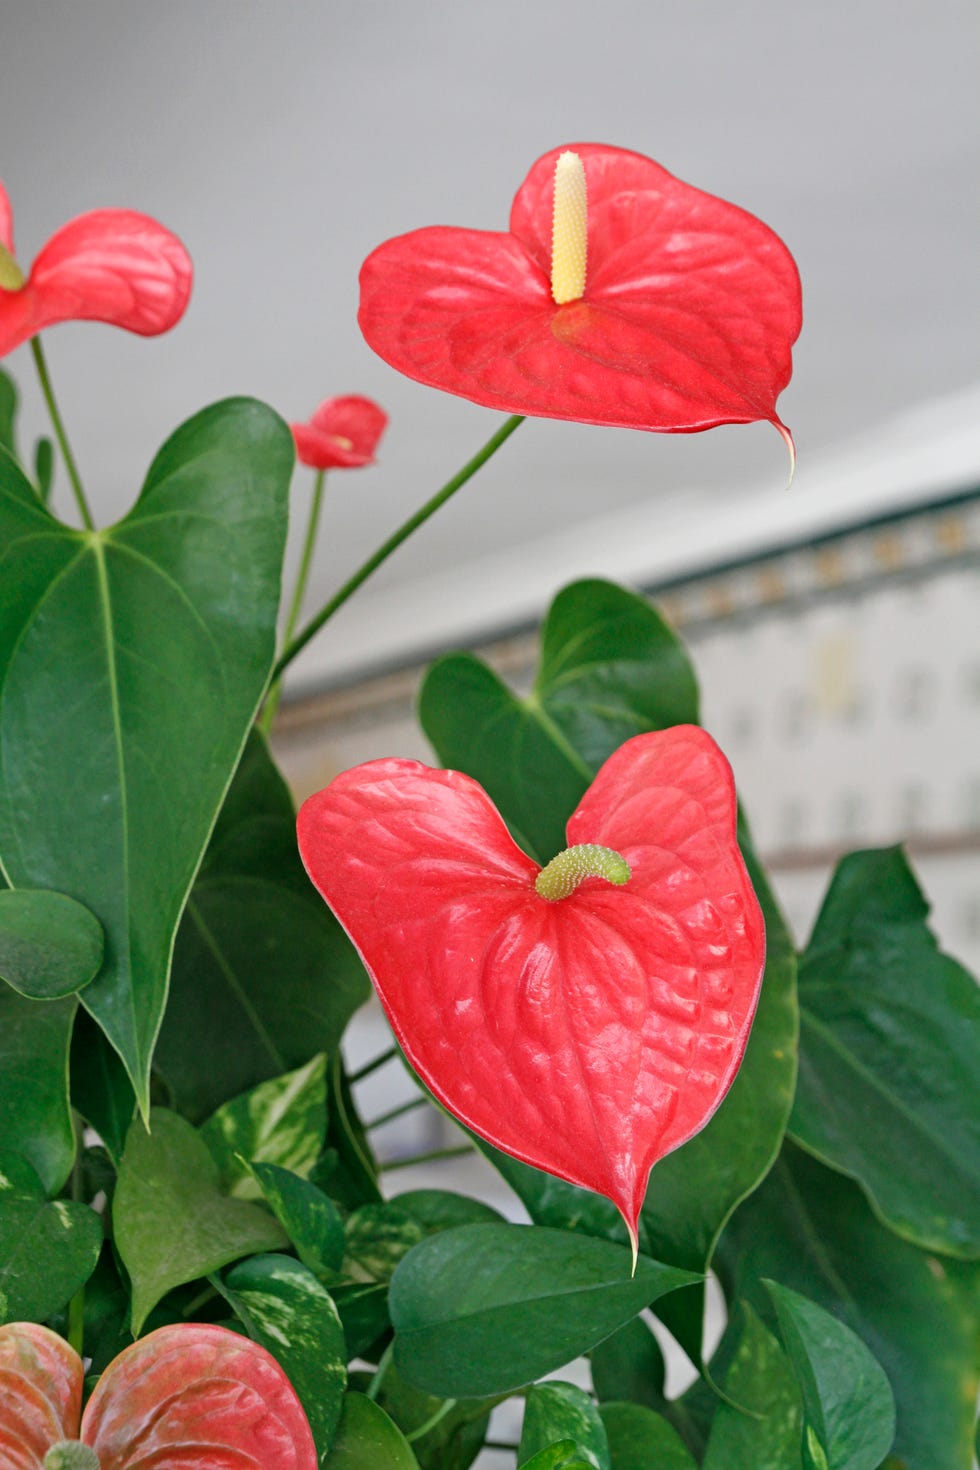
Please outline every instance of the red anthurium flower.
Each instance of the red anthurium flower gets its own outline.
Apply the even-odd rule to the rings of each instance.
[[[71,1346],[49,1329],[29,1322],[0,1326],[0,1462],[5,1470],[134,1470],[138,1467],[184,1465],[226,1470],[317,1470],[317,1454],[306,1416],[283,1370],[265,1349],[231,1331],[211,1325],[183,1324],[161,1328],[129,1346],[107,1367],[82,1415],[83,1363]]]
[[[299,460],[304,464],[319,470],[360,467],[372,463],[378,442],[388,423],[388,416],[378,405],[365,397],[351,395],[324,400],[306,423],[293,422],[291,426]]]
[[[464,1124],[512,1156],[611,1198],[634,1236],[652,1164],[698,1132],[718,1106],[739,1067],[757,1001],[764,963],[765,926],[735,839],[735,793],[730,768],[713,740],[700,728],[683,726],[631,738],[605,763],[567,825],[568,850],[542,869],[517,847],[484,790],[465,775],[392,758],[348,770],[302,806],[298,820],[299,847],[311,878],[356,943],[406,1056],[430,1089]]]
[[[142,335],[157,335],[176,325],[186,308],[192,284],[192,263],[180,240],[151,218],[133,211],[109,209],[89,212],[60,227],[43,248],[26,277],[14,257],[13,222],[9,198],[0,183],[0,357],[51,325],[72,320],[99,320]]]
[[[750,213],[675,179],[652,159],[595,143],[551,150],[534,164],[512,203],[509,234],[433,226],[387,241],[362,266],[360,324],[367,342],[381,357],[408,376],[505,412],[669,432],[691,432],[722,424],[769,420],[792,442],[776,413],[775,401],[791,375],[791,348],[801,326],[800,282],[793,258],[777,236]]]

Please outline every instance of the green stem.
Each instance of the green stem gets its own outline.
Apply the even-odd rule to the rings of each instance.
[[[384,1377],[391,1362],[394,1350],[394,1340],[385,1348],[376,1370],[365,1392],[367,1398],[376,1401],[382,1385]]]
[[[424,1153],[408,1158],[398,1159],[379,1165],[379,1172],[388,1172],[438,1160],[447,1159],[475,1152],[474,1145],[466,1144],[436,1150]]]
[[[301,560],[284,631],[283,644],[288,646],[295,632],[308,580],[319,525],[326,471],[321,468],[316,475]],[[265,736],[270,733],[281,697],[282,689],[282,678],[277,678],[271,685],[262,714],[258,722],[259,728]]]
[[[353,1085],[366,1078],[398,1056],[399,1052],[397,1046],[392,1046],[364,1065],[358,1070],[347,1077],[348,1085]]]
[[[418,1096],[386,1112],[364,1126],[370,1131],[379,1128],[407,1113],[427,1104],[430,1100],[424,1096]]]
[[[422,1438],[441,1422],[456,1406],[457,1399],[448,1399],[426,1420],[410,1433],[406,1433],[405,1438],[410,1444]]]
[[[41,387],[68,475],[85,528],[90,531],[95,528],[61,416],[55,399],[44,353],[39,336],[34,336],[30,344]]]
[[[523,421],[523,416],[511,416],[472,459],[427,502],[382,544],[310,621],[299,634],[288,643],[273,670],[272,680],[278,680],[290,663],[329,619],[367,579],[411,534],[427,520],[464,484],[477,472]]]

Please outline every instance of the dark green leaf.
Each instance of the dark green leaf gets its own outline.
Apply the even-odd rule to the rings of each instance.
[[[84,1349],[86,1357],[91,1359],[91,1370],[99,1375],[119,1353],[133,1341],[128,1329],[130,1302],[129,1293],[119,1275],[111,1243],[107,1241],[104,1245],[94,1272],[85,1285],[84,1302]]]
[[[46,437],[40,437],[35,443],[34,466],[35,479],[41,500],[46,506],[49,502],[53,483],[54,467],[54,453],[52,441]]]
[[[253,1257],[225,1273],[218,1286],[243,1322],[251,1338],[269,1351],[283,1367],[305,1410],[321,1460],[325,1459],[337,1427],[347,1382],[345,1339],[337,1310],[327,1291],[305,1266],[287,1256],[273,1254]]]
[[[275,1163],[306,1178],[323,1148],[326,1129],[326,1064],[324,1056],[316,1056],[302,1068],[266,1081],[219,1107],[201,1128],[201,1134],[219,1167],[224,1188],[242,1199],[261,1199],[262,1192],[247,1165],[259,1162]]]
[[[760,1311],[772,1312],[761,1278],[774,1278],[800,1292],[848,1325],[863,1341],[886,1372],[895,1395],[897,1420],[894,1454],[916,1470],[963,1470],[969,1459],[980,1367],[978,1340],[978,1303],[980,1272],[974,1265],[922,1253],[879,1224],[856,1185],[788,1143],[780,1160],[759,1190],[736,1211],[719,1245],[718,1262],[725,1277],[740,1294],[748,1294]]]
[[[0,450],[4,450],[16,460],[17,456],[15,429],[19,395],[15,382],[6,372],[0,369]]]
[[[593,1388],[599,1401],[627,1400],[651,1409],[660,1409],[664,1402],[665,1365],[660,1347],[652,1332],[641,1317],[635,1317],[594,1349],[590,1355]]]
[[[724,1386],[733,1403],[719,1403],[709,1437],[702,1470],[801,1470],[802,1411],[799,1391],[788,1362],[779,1345],[750,1308],[742,1306],[742,1327],[733,1359],[725,1377]],[[732,1405],[737,1404],[750,1412],[743,1412]]]
[[[175,946],[170,995],[154,1061],[172,1091],[175,1107],[197,1122],[227,1098],[300,1065],[316,1052],[335,1053],[350,1015],[369,996],[369,980],[352,945],[307,878],[297,851],[293,801],[260,735],[253,731],[220,815],[182,919]],[[196,1039],[192,1049],[185,1042],[190,1034]]]
[[[324,1464],[324,1470],[383,1470],[419,1470],[418,1463],[405,1437],[385,1412],[375,1403],[361,1394],[349,1393],[344,1396],[340,1420],[331,1450]]]
[[[0,852],[11,886],[64,891],[94,911],[107,933],[107,960],[82,999],[124,1059],[143,1107],[147,1107],[152,1051],[165,1006],[172,944],[185,899],[263,691],[272,664],[293,445],[285,424],[261,404],[237,399],[208,409],[178,430],[157,455],[134,509],[111,529],[78,532],[55,521],[12,460],[0,456],[0,543],[3,547],[5,615],[0,630],[0,712],[5,778],[0,791]]]
[[[391,1324],[388,1309],[388,1282],[344,1282],[330,1285],[330,1291],[340,1315],[346,1338],[349,1358],[364,1356],[375,1362],[380,1354],[380,1342],[388,1336]]]
[[[522,1432],[518,1454],[518,1464],[523,1465],[537,1453],[558,1441],[571,1440],[579,1457],[594,1470],[611,1470],[609,1448],[605,1429],[597,1407],[590,1396],[573,1384],[552,1381],[532,1387],[526,1398]]]
[[[417,1222],[425,1234],[434,1234],[446,1229],[465,1224],[501,1222],[504,1218],[500,1213],[484,1202],[448,1191],[437,1189],[418,1189],[395,1196],[390,1203],[404,1212]]]
[[[403,1380],[392,1363],[384,1371],[378,1402],[411,1439],[412,1447],[422,1470],[467,1470],[481,1450],[488,1426],[490,1412],[496,1400],[460,1400],[448,1403],[412,1387]],[[417,1433],[430,1423],[432,1427],[424,1433]]]
[[[602,1403],[600,1413],[607,1434],[612,1470],[697,1470],[696,1463],[671,1425],[660,1415],[636,1402],[614,1402]]]
[[[114,1162],[118,1166],[136,1107],[135,1094],[123,1063],[94,1021],[80,1008],[76,1014],[70,1053],[71,1102],[100,1137]]]
[[[63,1307],[85,1283],[96,1267],[103,1238],[103,1226],[97,1214],[83,1203],[61,1200],[47,1201],[41,1181],[28,1163],[17,1155],[5,1153],[0,1156],[0,1321],[27,1321],[42,1322]]]
[[[476,1135],[471,1134],[474,1143],[520,1199],[534,1223],[553,1228],[571,1230],[624,1245],[629,1245],[629,1235],[623,1218],[611,1201],[592,1192],[545,1173],[502,1152]],[[648,1236],[641,1217],[639,1232],[639,1248],[644,1254],[652,1255]]]
[[[258,1163],[250,1168],[260,1187],[266,1202],[282,1226],[303,1263],[323,1280],[340,1271],[346,1242],[344,1223],[333,1201],[314,1185],[295,1173],[273,1164]]]
[[[635,1276],[630,1277],[630,1251],[605,1241],[542,1228],[487,1224],[463,1226],[428,1237],[403,1260],[392,1279],[389,1306],[396,1333],[396,1364],[406,1381],[442,1397],[482,1397],[505,1392],[532,1382],[592,1348],[656,1298],[692,1280],[691,1274],[639,1257]]]
[[[70,1040],[77,1003],[74,998],[47,1003],[25,999],[5,984],[0,984],[0,1149],[23,1155],[31,1163],[49,1195],[57,1194],[69,1176],[75,1156],[75,1141],[68,1094],[67,1073]]]
[[[336,1159],[331,1158],[329,1169],[321,1175],[315,1172],[313,1176],[331,1197],[348,1209],[353,1209],[365,1203],[380,1202],[382,1198],[377,1182],[378,1168],[356,1108],[339,1050],[328,1064],[328,1094],[329,1100],[327,1141],[336,1155]]]
[[[697,721],[697,688],[687,655],[674,634],[644,599],[610,583],[592,579],[571,584],[554,600],[543,629],[541,667],[530,697],[522,700],[514,696],[490,669],[469,654],[449,655],[431,667],[420,691],[419,718],[443,765],[467,772],[484,786],[515,832],[539,861],[546,861],[565,846],[565,824],[600,764],[625,740],[642,731]]]
[[[35,1000],[57,1000],[79,991],[93,979],[102,964],[104,945],[103,930],[95,916],[81,904],[64,894],[48,890],[6,889],[0,891],[0,977],[21,994]]]
[[[773,1281],[764,1281],[775,1308],[783,1343],[802,1395],[804,1418],[804,1436],[812,1462],[826,1470],[876,1470],[894,1442],[895,1410],[892,1391],[883,1370],[856,1334],[824,1309]]]
[[[278,1222],[264,1209],[242,1200],[227,1198],[221,1190],[218,1168],[199,1134],[181,1117],[162,1109],[152,1109],[149,1134],[139,1118],[133,1124],[126,1142],[113,1203],[114,1240],[132,1283],[132,1331],[138,1335],[150,1310],[170,1289],[206,1275],[243,1256],[280,1248],[288,1243]]]
[[[851,854],[836,871],[800,969],[801,1032],[799,1085],[791,1123],[792,1136],[826,1163],[858,1180],[880,1218],[904,1237],[926,1248],[969,1258],[980,1254],[980,1112],[976,1104],[977,1059],[980,1054],[980,987],[957,962],[941,953],[926,923],[928,906],[900,848]]]

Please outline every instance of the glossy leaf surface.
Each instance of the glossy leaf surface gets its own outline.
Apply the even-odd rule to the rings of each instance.
[[[0,289],[0,357],[49,326],[66,321],[89,320],[102,321],[142,335],[156,335],[173,327],[186,309],[192,282],[192,265],[179,239],[150,217],[130,210],[100,209],[79,216],[56,231],[37,256],[23,286],[17,290]],[[14,255],[13,224],[9,198],[0,183],[0,245]]]
[[[592,1470],[591,1462],[581,1456],[573,1440],[564,1438],[538,1451],[528,1460],[521,1462],[520,1470]]]
[[[651,160],[625,150],[587,143],[569,145],[584,163],[588,200],[588,260],[584,298],[556,306],[550,288],[554,170],[561,148],[547,153],[532,166],[513,203],[508,234],[436,226],[401,236],[378,247],[362,266],[359,323],[369,345],[391,365],[412,378],[511,414],[525,414],[669,432],[700,430],[717,424],[767,419],[778,424],[774,403],[791,373],[791,349],[801,323],[799,276],[787,249],[766,225],[734,206],[683,183]]]
[[[831,1470],[877,1470],[892,1444],[895,1430],[894,1398],[885,1373],[858,1336],[828,1312],[797,1293],[770,1281],[764,1283],[774,1304],[783,1344],[800,1388],[804,1415],[804,1438],[812,1461]]]
[[[613,1401],[601,1404],[599,1412],[607,1434],[612,1470],[696,1470],[696,1463],[674,1429],[663,1417],[638,1403]]]
[[[202,1127],[201,1134],[220,1169],[224,1188],[243,1199],[260,1199],[263,1193],[248,1166],[257,1162],[276,1164],[306,1177],[322,1150],[326,1131],[326,1063],[320,1055],[294,1071],[266,1081],[220,1106]]]
[[[0,984],[0,1150],[15,1152],[29,1160],[49,1195],[57,1194],[69,1176],[75,1156],[75,1142],[68,1092],[68,1059],[73,1020],[78,1006],[74,998],[44,1003],[26,999],[5,984]]]
[[[599,1402],[625,1400],[653,1409],[659,1409],[664,1403],[665,1362],[659,1344],[646,1322],[639,1315],[602,1342],[589,1354],[593,1389]]]
[[[332,1448],[325,1463],[325,1470],[381,1470],[419,1470],[418,1462],[402,1432],[378,1405],[360,1393],[349,1393],[344,1397],[340,1420]]]
[[[347,1354],[343,1329],[335,1306],[325,1288],[303,1264],[285,1255],[253,1256],[225,1273],[219,1287],[246,1327],[249,1335],[276,1359],[288,1377],[307,1415],[319,1455],[324,1457],[333,1440],[347,1383]]]
[[[534,1385],[526,1396],[522,1431],[517,1462],[522,1465],[535,1454],[559,1440],[571,1440],[579,1457],[594,1470],[611,1470],[610,1453],[605,1429],[597,1407],[589,1395],[573,1384],[552,1381]]]
[[[0,1159],[0,1320],[44,1321],[65,1306],[94,1271],[102,1244],[103,1231],[100,1217],[84,1203],[64,1200],[48,1201],[43,1188],[32,1168],[17,1155],[1,1154]]]
[[[0,460],[0,571],[8,610],[0,630],[0,725],[5,776],[0,786],[0,856],[12,886],[63,891],[91,908],[107,933],[106,963],[82,999],[122,1057],[145,1107],[152,1051],[166,999],[171,947],[184,900],[263,691],[273,657],[292,445],[286,426],[257,402],[233,400],[206,410],[177,431],[156,457],[134,510],[109,530],[83,534],[61,525],[42,506],[32,486],[6,457]]]
[[[482,785],[531,856],[544,863],[565,845],[565,824],[599,767],[624,741],[641,732],[698,722],[698,692],[694,674],[682,643],[645,599],[609,582],[589,578],[569,585],[555,597],[542,629],[540,664],[530,696],[517,697],[486,664],[469,654],[450,654],[434,663],[425,676],[419,696],[419,719],[443,766],[465,771]]]
[[[0,1326],[0,1461],[6,1470],[41,1470],[46,1452],[53,1443],[77,1436],[82,1401],[83,1371],[82,1361],[65,1340],[46,1327],[24,1321]]]
[[[801,1458],[802,1412],[799,1391],[787,1359],[779,1344],[750,1308],[742,1307],[741,1327],[734,1355],[724,1380],[724,1388],[734,1403],[721,1402],[713,1419],[702,1470],[804,1470]]]
[[[84,1411],[81,1438],[98,1453],[102,1470],[136,1470],[137,1466],[181,1464],[190,1450],[200,1465],[217,1470],[316,1470],[318,1459],[311,1431],[298,1399],[282,1369],[265,1349],[234,1332],[207,1324],[182,1324],[162,1328],[132,1344],[107,1367]]]
[[[104,945],[102,928],[95,916],[81,904],[63,894],[46,890],[24,890],[0,889],[0,978],[27,998],[46,1001],[63,998],[80,990],[95,976],[102,964]]]
[[[350,1015],[369,995],[369,981],[347,937],[312,889],[295,847],[295,811],[291,797],[262,737],[253,729],[227,795],[185,909],[175,944],[169,997],[154,1060],[171,1091],[176,1108],[198,1122],[224,1102],[263,1081],[302,1066],[316,1052],[334,1053]],[[195,1036],[194,1048],[186,1046],[187,1035]]]
[[[800,967],[801,1024],[800,1079],[791,1122],[792,1135],[823,1161],[857,1179],[885,1224],[922,1247],[969,1258],[980,1255],[980,1110],[977,1106],[977,1065],[980,1054],[980,991],[971,975],[939,949],[925,921],[929,908],[900,849],[854,853],[839,864]]]
[[[117,1168],[136,1107],[136,1099],[132,1084],[121,1060],[95,1022],[79,1007],[76,1012],[71,1044],[70,1063],[71,1104],[96,1132]]]
[[[631,1278],[629,1251],[607,1242],[536,1227],[473,1225],[445,1231],[424,1240],[401,1263],[391,1284],[390,1307],[396,1334],[395,1362],[405,1380],[441,1397],[480,1397],[508,1392],[564,1365],[609,1335],[657,1297],[691,1281],[691,1275],[641,1257]]]
[[[778,1163],[759,1189],[737,1209],[719,1244],[719,1269],[732,1290],[749,1297],[760,1311],[771,1314],[771,1303],[761,1279],[772,1278],[810,1298],[852,1329],[884,1368],[896,1397],[897,1421],[894,1456],[916,1470],[961,1470],[969,1461],[977,1391],[980,1384],[980,1272],[975,1265],[926,1254],[900,1239],[875,1218],[857,1185],[788,1143]]]
[[[465,776],[399,760],[377,761],[345,773],[302,807],[299,820],[300,849],[309,872],[361,952],[403,1051],[428,1088],[461,1121],[509,1153],[613,1200],[634,1232],[651,1165],[702,1127],[727,1090],[742,1057],[761,982],[765,941],[761,914],[735,841],[735,808],[730,770],[713,740],[694,726],[634,737],[609,758],[567,825],[568,845],[597,844],[623,855],[631,874],[621,889],[593,878],[557,902],[534,890],[538,869],[514,844],[484,792]]]
[[[170,1289],[201,1277],[245,1255],[282,1248],[288,1242],[279,1224],[267,1211],[244,1200],[228,1198],[221,1190],[218,1168],[199,1134],[184,1119],[163,1109],[152,1109],[149,1134],[139,1118],[131,1127],[121,1165],[113,1205],[115,1242],[132,1284],[132,1329],[138,1334],[150,1311]]]

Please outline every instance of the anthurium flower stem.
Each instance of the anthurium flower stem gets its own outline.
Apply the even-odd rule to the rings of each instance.
[[[369,1130],[374,1130],[428,1103],[430,1099],[420,1095],[386,1112],[366,1125]]]
[[[523,421],[523,415],[514,415],[507,419],[476,455],[427,502],[387,539],[348,580],[285,648],[272,672],[273,685],[297,655],[335,613],[367,579],[412,533],[426,521],[487,462]]]
[[[457,1403],[457,1399],[446,1399],[431,1416],[415,1429],[405,1436],[410,1444],[422,1438],[428,1433],[455,1408]]]
[[[94,524],[54,394],[40,337],[36,336],[31,339],[30,345],[41,387],[80,514],[86,530],[94,530]]]
[[[295,632],[306,588],[319,526],[326,472],[321,469],[316,474],[301,559],[283,636],[284,646],[288,646]],[[281,696],[281,679],[276,679],[270,688],[258,726],[266,736],[270,732]]]
[[[398,1159],[379,1165],[380,1172],[388,1172],[421,1164],[456,1157],[475,1152],[473,1145],[467,1144],[427,1152],[407,1158]]]
[[[399,1053],[397,1047],[393,1046],[388,1048],[348,1077],[348,1084],[353,1085],[363,1080],[397,1057]]]

